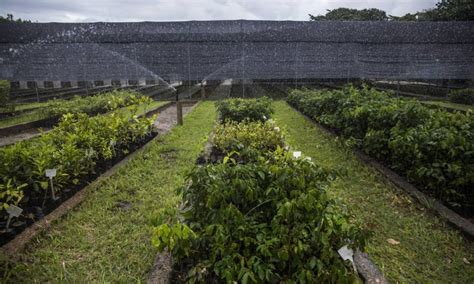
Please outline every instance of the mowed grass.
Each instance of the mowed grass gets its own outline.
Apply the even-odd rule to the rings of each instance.
[[[20,124],[31,122],[38,120],[43,119],[47,117],[44,112],[40,109],[36,109],[29,112],[28,112],[20,114],[0,120],[0,128],[4,128]]]
[[[45,282],[62,283],[132,283],[145,281],[152,266],[157,251],[152,247],[150,239],[153,227],[176,217],[178,205],[181,199],[176,193],[175,189],[183,184],[185,174],[194,164],[206,141],[206,137],[210,132],[216,116],[213,103],[207,102],[199,105],[185,117],[184,126],[176,127],[168,134],[154,141],[151,146],[139,154],[113,175],[102,182],[87,194],[86,200],[82,204],[52,226],[51,230],[34,240],[30,246],[18,256],[19,260],[15,262],[3,262],[4,272],[4,282],[17,283],[41,283]]]
[[[287,141],[295,150],[301,151],[322,166],[336,169],[343,174],[331,186],[329,190],[330,195],[342,201],[351,211],[355,219],[362,221],[367,229],[373,232],[366,249],[372,259],[376,262],[390,282],[397,283],[474,283],[474,245],[463,238],[461,234],[421,206],[411,201],[409,197],[384,180],[375,170],[367,166],[356,157],[348,147],[338,139],[328,134],[311,122],[284,102],[274,102],[276,111],[274,117],[278,125],[285,128]],[[400,242],[399,244],[390,244],[388,238]]]

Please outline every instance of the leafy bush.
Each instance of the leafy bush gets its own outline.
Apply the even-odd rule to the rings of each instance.
[[[120,91],[116,90],[94,96],[82,97],[77,96],[70,100],[54,100],[50,101],[48,107],[43,109],[45,117],[59,117],[64,114],[71,113],[86,113],[92,115],[105,112],[132,105],[146,103],[150,103],[151,99],[148,97],[134,91]]]
[[[431,109],[413,100],[392,98],[387,94],[366,88],[360,90],[350,87],[340,91],[293,91],[288,98],[289,103],[318,122],[336,130],[346,138],[356,139],[358,145],[368,154],[382,161],[410,180],[419,185],[453,206],[461,206],[471,211],[474,207],[474,195],[471,190],[474,185],[474,120],[471,113],[451,113],[440,110]]]
[[[271,99],[265,97],[254,99],[243,99],[239,98],[229,99],[223,100],[216,102],[216,104],[221,122],[229,120],[237,122],[240,122],[244,120],[257,121],[264,121],[269,118],[273,111],[271,104]]]
[[[245,122],[239,123],[230,121],[226,123],[218,125],[215,130],[215,135],[213,139],[214,147],[226,155],[232,154],[234,152],[240,152],[244,151],[253,156],[255,151],[260,152],[264,152],[275,151],[279,147],[284,148],[284,139],[282,133],[279,128],[275,126],[273,122],[269,121],[263,122],[258,121],[254,122]]]
[[[459,90],[451,90],[449,94],[449,98],[452,102],[456,103],[474,105],[474,89],[463,89]]]
[[[188,177],[189,185],[181,189],[186,207],[183,211],[184,222],[171,225],[164,224],[156,228],[153,238],[153,244],[161,250],[168,248],[187,275],[186,281],[207,283],[240,281],[241,283],[288,282],[315,283],[320,282],[346,282],[356,277],[350,266],[341,259],[337,252],[339,248],[347,244],[359,248],[365,244],[365,236],[354,223],[349,222],[349,215],[337,204],[328,197],[325,190],[333,178],[332,174],[315,165],[307,159],[296,159],[279,147],[271,158],[261,157],[254,163],[238,164],[231,161],[194,168]]]
[[[0,110],[11,110],[12,106],[10,103],[10,85],[9,81],[4,80],[0,80]]]
[[[94,173],[97,162],[110,160],[120,153],[127,153],[132,143],[139,142],[150,133],[153,119],[131,117],[124,114],[112,112],[106,115],[89,117],[85,114],[68,114],[63,116],[59,124],[51,131],[37,138],[20,142],[0,149],[0,197],[0,207],[6,208],[10,205],[21,203],[24,196],[28,196],[31,202],[32,196],[44,196],[44,190],[48,190],[48,180],[45,176],[45,170],[51,168],[57,168],[57,175],[55,179],[55,189],[60,190],[64,189],[66,185],[78,184],[81,178]]]

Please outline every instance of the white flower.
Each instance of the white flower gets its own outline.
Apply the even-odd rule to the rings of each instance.
[[[266,120],[267,120],[267,118],[264,114],[263,116],[263,119]]]
[[[280,130],[280,128],[278,127],[274,127],[274,130],[277,132],[281,131]]]
[[[294,159],[295,158],[299,158],[301,155],[301,151],[294,151],[293,154]]]

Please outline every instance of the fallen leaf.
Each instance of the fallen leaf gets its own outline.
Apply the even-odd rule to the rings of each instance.
[[[470,264],[470,261],[465,258],[463,258],[463,262],[466,264]]]
[[[387,241],[389,244],[396,245],[400,244],[400,242],[391,238],[387,239]]]

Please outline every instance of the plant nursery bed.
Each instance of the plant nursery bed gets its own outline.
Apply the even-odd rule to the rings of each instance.
[[[70,186],[57,195],[57,199],[53,200],[42,194],[29,193],[29,199],[25,202],[27,206],[22,206],[23,210],[23,214],[12,222],[11,227],[11,231],[0,234],[0,244],[3,245],[2,249],[8,254],[13,254],[20,249],[31,239],[54,220],[62,216],[82,201],[85,190],[102,179],[109,176],[114,173],[119,166],[125,163],[137,153],[141,151],[156,137],[158,133],[165,132],[170,129],[159,128],[151,133],[147,136],[136,143],[132,144],[127,150],[128,154],[122,154],[106,161],[100,161],[97,163],[95,173],[88,176],[77,184]],[[173,107],[173,102],[169,102],[154,109],[140,116],[149,116]],[[187,112],[197,103],[193,101],[189,101],[185,103]],[[163,116],[176,116],[176,112],[168,112]],[[0,228],[5,228],[6,220],[0,223]],[[173,124],[167,124],[164,128],[170,128]]]
[[[173,263],[173,259],[170,253],[166,251],[160,253],[159,252],[155,258],[154,264],[149,275],[148,282],[150,284],[173,283],[185,283],[187,264],[179,264]],[[376,283],[383,284],[388,283],[380,269],[370,258],[367,253],[356,251],[353,256],[354,264],[359,275],[365,283]],[[225,153],[215,147],[212,142],[215,132],[212,131],[206,144],[201,154],[196,161],[196,164],[203,166],[210,163],[219,163],[226,157]],[[213,283],[220,283],[217,279]]]
[[[275,201],[268,200],[253,207],[247,204],[232,194],[238,195],[240,191],[242,200],[250,199],[248,202],[256,202],[250,196],[260,194],[267,194],[266,191],[274,190],[276,195],[281,194],[278,190],[279,186],[272,187],[267,184],[277,183],[287,178],[286,174],[292,175],[286,172],[279,172],[278,164],[273,164],[271,158],[264,163],[262,162],[263,156],[255,157],[256,152],[251,149],[258,149],[265,152],[267,145],[273,145],[272,143],[276,143],[275,145],[279,145],[273,154],[278,156],[279,151],[288,151],[289,147],[284,141],[283,135],[281,136],[279,128],[274,125],[271,121],[260,124],[244,124],[246,123],[237,124],[226,122],[224,125],[219,123],[226,120],[221,115],[226,112],[221,110],[225,107],[217,106],[221,113],[220,122],[215,123],[214,129],[209,136],[208,140],[201,154],[196,161],[197,166],[195,170],[200,173],[197,176],[192,173],[189,174],[188,188],[181,191],[183,198],[183,202],[180,207],[184,214],[177,219],[191,220],[187,218],[193,218],[188,225],[192,226],[193,222],[199,222],[204,215],[211,218],[215,218],[217,210],[224,210],[221,208],[234,208],[240,212],[234,213],[238,215],[244,212],[248,212],[242,218],[249,220],[256,217],[246,217],[255,210],[263,210],[268,214],[267,218],[279,218],[277,217],[270,217],[280,211],[273,208],[273,205],[265,205]],[[181,250],[180,247],[177,251],[173,240],[173,247],[172,245],[173,256],[165,249],[160,252],[155,259],[155,263],[149,275],[148,283],[184,283],[188,281],[193,281],[196,274],[207,275],[200,279],[210,283],[219,283],[224,279],[219,279],[223,275],[218,276],[213,274],[213,266],[216,269],[224,269],[219,265],[213,264],[206,269],[210,271],[207,273],[205,268],[200,267],[201,262],[196,264],[195,253],[204,248],[203,255],[212,254],[216,250],[224,250],[213,261],[219,264],[222,258],[227,258],[224,248],[219,248],[219,241],[216,241],[216,244],[209,244],[210,247],[206,248],[208,241],[213,243],[214,237],[209,236],[212,240],[207,239],[207,231],[211,227],[215,226],[219,227],[221,223],[220,219],[213,219],[215,223],[211,223],[210,227],[205,227],[207,223],[206,217],[204,217],[203,227],[197,225],[196,229],[206,231],[200,237],[198,232],[196,242],[202,244],[206,243],[202,248],[195,248],[191,256],[183,257],[179,255],[174,260],[175,253]],[[358,276],[367,283],[388,283],[384,277],[381,271],[369,258],[367,254],[361,252],[355,248],[353,253],[350,249],[347,252],[353,262],[355,271],[354,276],[356,280]],[[229,203],[229,207],[218,205],[202,205],[211,202],[217,202],[210,197],[207,202],[194,197],[188,197],[194,193],[187,191],[193,186],[199,187],[196,192],[200,192],[199,196],[203,195],[215,196],[212,194],[217,194],[219,200],[220,196],[215,187],[226,187],[222,184],[213,184],[213,181],[218,180],[223,178],[228,180],[223,183],[228,184],[230,188],[224,188],[231,193],[222,194],[223,198],[221,201],[225,204]],[[168,238],[173,238],[168,234],[173,234],[168,230],[181,230],[182,227],[187,225],[175,225],[171,228],[167,225],[163,225],[154,233],[159,235],[160,240],[154,239],[153,242],[161,245]],[[329,256],[323,253],[315,252],[312,254],[308,254],[302,262],[319,262],[324,263],[333,261],[338,262],[338,258],[333,255]],[[257,248],[254,254],[242,256],[242,261],[251,261],[255,258],[258,259],[262,257],[262,262],[266,261]],[[252,273],[249,269],[246,276],[235,275],[226,277],[227,282],[230,279],[239,280],[245,283],[248,277],[253,278]],[[295,156],[289,160],[284,160],[288,163],[295,163],[294,166],[301,166],[296,163],[307,163],[306,158],[299,158]],[[193,208],[206,208],[201,217],[190,217],[197,213],[192,212]],[[235,247],[247,246],[246,242],[242,239],[233,239]],[[294,279],[295,274],[282,272],[281,279]],[[259,219],[254,219],[258,220],[253,222],[263,222],[260,224],[262,231],[266,231],[267,222]],[[255,167],[255,174],[246,175],[245,170],[248,167]],[[222,177],[219,171],[214,172],[214,169],[222,169],[226,168],[226,172]],[[235,268],[231,260],[226,269],[231,270]],[[238,153],[233,150],[236,144],[239,149],[243,152]],[[265,276],[268,282],[273,277],[281,277],[280,276]],[[245,230],[244,225],[239,223],[239,230]],[[253,237],[250,233],[244,240],[248,238],[249,243]],[[257,193],[251,193],[255,188],[262,189]],[[210,173],[209,179],[202,173],[207,173],[208,169]],[[187,232],[184,230],[177,235],[187,235]],[[235,176],[231,176],[234,168],[238,174]],[[260,168],[256,165],[260,163],[267,165]],[[267,170],[268,163],[272,164],[271,170]],[[342,247],[337,253],[344,255]],[[260,281],[264,274],[259,271]],[[276,265],[285,265],[275,260]],[[228,235],[231,239],[236,237],[232,234]],[[314,268],[314,273],[318,273],[319,269]],[[258,188],[256,184],[262,184],[262,188]],[[272,224],[277,221],[279,219],[273,219]],[[236,221],[235,220],[225,221],[232,223]],[[214,234],[222,234],[219,230]],[[322,235],[325,229],[320,229]],[[267,270],[268,275],[274,275]],[[306,174],[311,175],[316,172],[307,173]],[[244,133],[253,133],[250,136]],[[268,132],[267,135],[263,134],[264,131]],[[312,185],[304,185],[309,188]],[[209,190],[205,194],[201,192]],[[289,216],[291,220],[286,222],[294,222]],[[227,163],[233,164],[229,167]],[[267,149],[274,149],[271,146]],[[275,236],[275,243],[278,236]],[[297,194],[294,189],[293,194]],[[186,241],[188,237],[183,237]],[[260,262],[255,264],[260,266]],[[261,244],[262,248],[266,245]],[[254,248],[248,248],[252,251]],[[288,205],[291,201],[287,201]],[[303,168],[298,169],[303,171]],[[304,245],[311,246],[305,243]],[[201,263],[207,262],[205,260]],[[284,263],[286,261],[280,260]],[[236,178],[235,181],[232,177]],[[317,178],[323,178],[319,176]],[[296,227],[299,225],[293,225]],[[221,229],[224,231],[227,229]],[[205,255],[203,259],[206,259]],[[248,150],[251,152],[246,152]],[[259,181],[264,180],[264,182]]]
[[[423,192],[404,178],[373,158],[369,156],[359,149],[354,149],[354,152],[361,161],[377,170],[388,181],[393,184],[398,188],[407,193],[410,197],[424,206],[428,209],[433,211],[454,227],[462,232],[467,237],[472,241],[474,238],[474,226],[472,217],[464,217],[443,204],[435,198]],[[290,105],[291,108],[305,117],[309,121],[327,133],[335,137],[339,137],[338,133],[335,129],[331,129],[318,123],[294,107]]]
[[[158,132],[153,132],[138,142],[133,144],[128,148],[129,154],[121,154],[108,161],[98,161],[95,173],[90,175],[75,185],[71,185],[56,196],[56,201],[43,194],[39,194],[31,193],[29,198],[22,207],[24,213],[12,222],[10,232],[4,232],[0,234],[0,243],[4,252],[9,255],[12,255],[23,247],[31,239],[54,220],[61,216],[78,204],[83,199],[84,193],[91,184],[96,183],[100,180],[114,173],[119,165],[123,164],[137,153],[137,151],[145,147],[151,140],[157,136]],[[4,231],[7,222],[1,221],[0,226]]]

